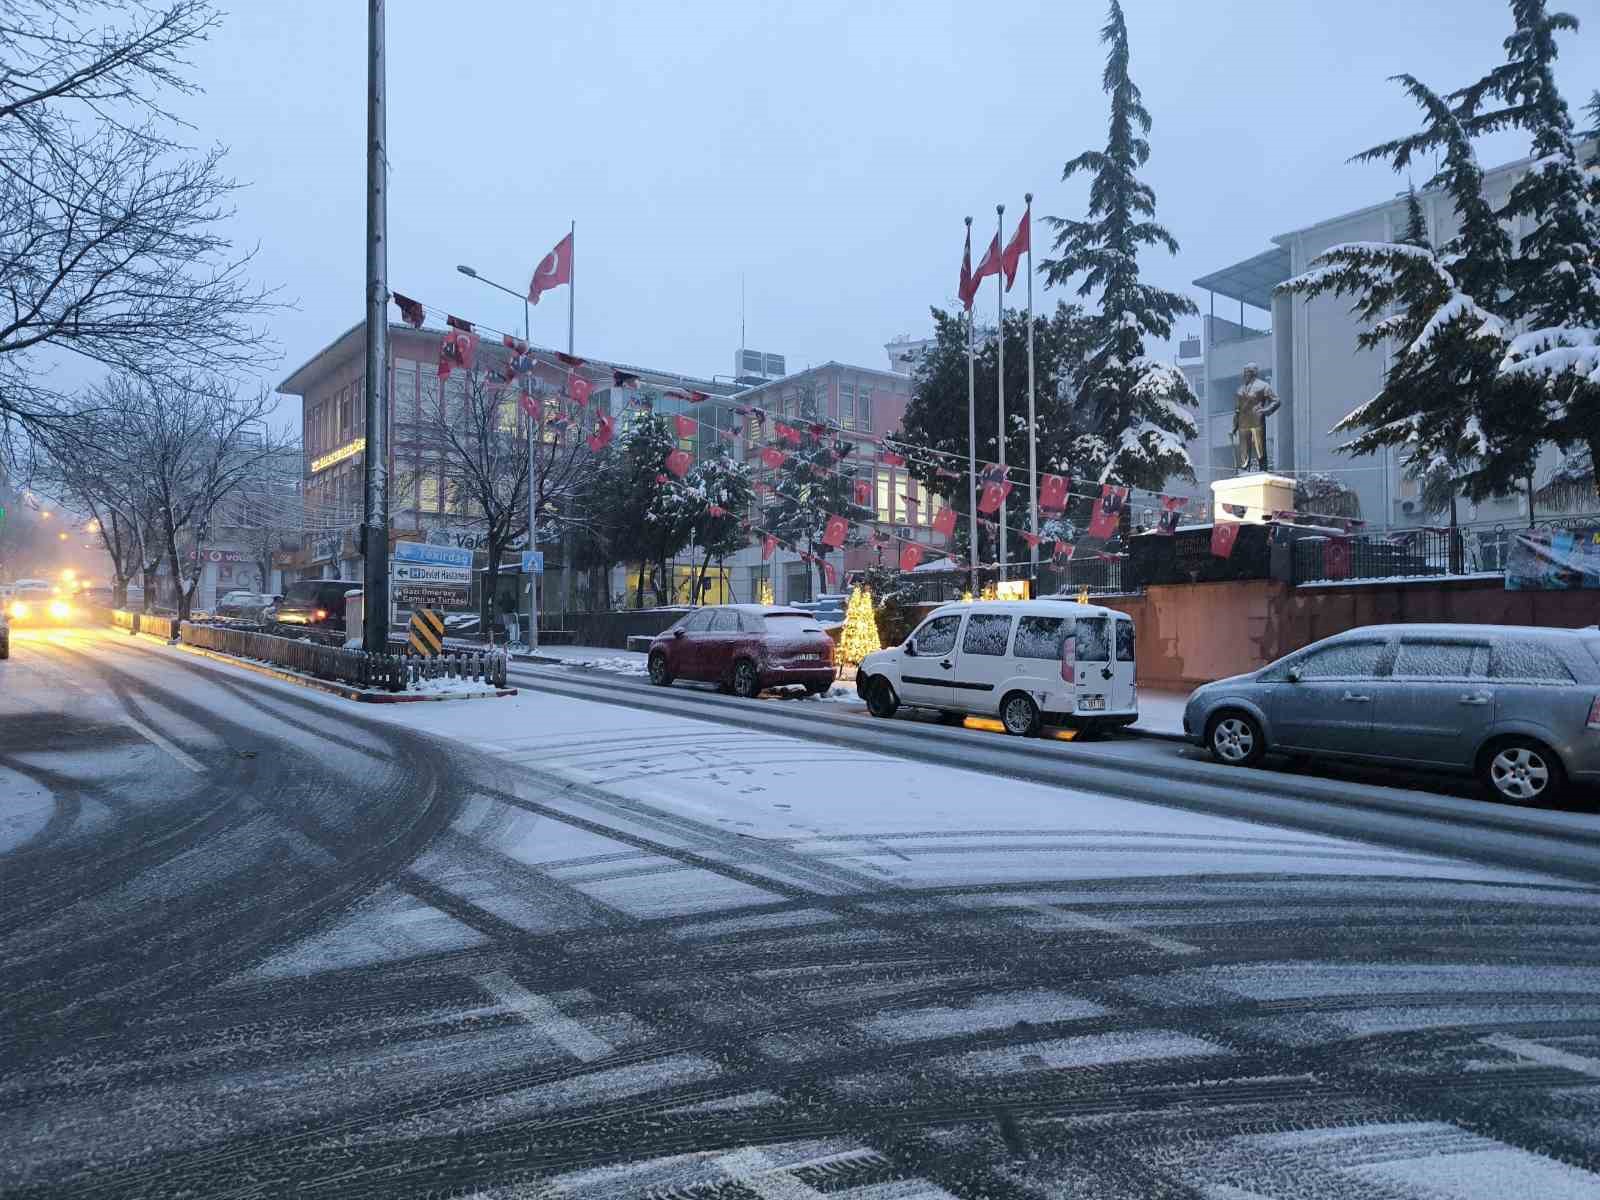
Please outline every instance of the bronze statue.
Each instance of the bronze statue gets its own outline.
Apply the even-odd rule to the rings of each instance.
[[[1266,449],[1266,419],[1279,409],[1282,402],[1270,384],[1258,378],[1258,365],[1248,362],[1243,368],[1241,386],[1236,394],[1233,428],[1237,468],[1241,471],[1252,468],[1259,471],[1267,471],[1269,466]]]

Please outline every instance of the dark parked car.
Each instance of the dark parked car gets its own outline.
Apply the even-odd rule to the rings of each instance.
[[[241,590],[234,590],[223,595],[218,602],[215,611],[217,616],[230,619],[259,620],[263,611],[269,604],[270,598],[259,593]]]
[[[1193,692],[1184,713],[1184,732],[1224,764],[1254,765],[1270,750],[1305,756],[1360,760],[1432,771],[1474,772],[1494,797],[1521,804],[1554,800],[1567,782],[1600,783],[1600,630],[1477,625],[1412,624],[1359,628],[1319,642],[1252,673],[1205,685]]]
[[[663,687],[678,678],[717,683],[748,699],[773,686],[802,685],[813,694],[825,693],[835,680],[834,643],[811,614],[792,608],[757,605],[727,605],[696,609],[656,638],[651,644],[648,661],[650,681]]]
[[[325,631],[342,630],[345,620],[345,594],[359,589],[359,583],[347,580],[317,580],[293,583],[275,606],[264,611],[263,616],[269,627],[276,626],[275,632],[291,635],[302,629]]]

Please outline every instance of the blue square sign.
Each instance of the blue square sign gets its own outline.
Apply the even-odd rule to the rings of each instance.
[[[521,569],[522,573],[542,574],[544,570],[544,554],[540,551],[523,551],[521,557]]]

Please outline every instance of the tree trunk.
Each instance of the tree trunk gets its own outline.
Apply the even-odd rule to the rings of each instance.
[[[498,619],[498,603],[497,586],[501,549],[495,541],[491,540],[489,544],[489,552],[487,565],[482,577],[481,618],[487,641],[491,646],[496,644],[495,632]]]
[[[1535,503],[1534,480],[1531,471],[1526,479],[1529,513],[1529,528],[1535,527]],[[1593,453],[1593,447],[1590,452]]]
[[[143,581],[141,610],[146,613],[150,612],[154,603],[156,592],[156,585],[155,564],[151,564],[142,568],[141,572]]]
[[[635,601],[635,608],[641,610],[644,606],[643,597],[644,593],[647,564],[641,560],[638,565],[637,585]]]
[[[710,549],[707,547],[698,575],[696,590],[698,602],[703,604],[706,590],[706,581],[711,555]]]

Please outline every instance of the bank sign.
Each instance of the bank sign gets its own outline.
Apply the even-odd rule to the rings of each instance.
[[[461,568],[470,568],[473,564],[474,551],[470,548],[440,545],[411,541],[400,541],[395,544],[392,558],[397,562],[428,564]]]

